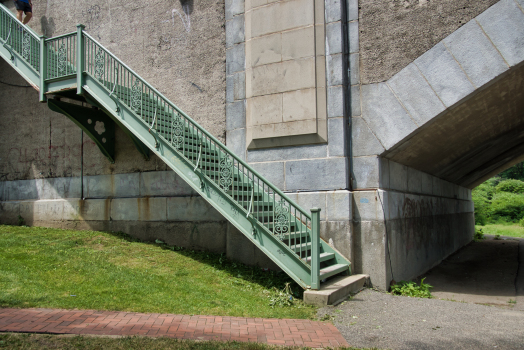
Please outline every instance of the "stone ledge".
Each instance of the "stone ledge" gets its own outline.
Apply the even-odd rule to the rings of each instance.
[[[342,276],[331,280],[321,285],[321,289],[317,291],[309,290],[304,292],[304,303],[319,306],[334,305],[341,301],[351,294],[360,291],[367,283],[369,279],[369,275],[361,274],[349,276]]]

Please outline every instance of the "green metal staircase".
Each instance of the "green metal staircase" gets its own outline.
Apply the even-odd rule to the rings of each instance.
[[[321,280],[339,274],[350,274],[350,263],[338,252],[319,237],[320,209],[312,209],[309,213],[297,205],[281,191],[266,180],[213,136],[199,125],[84,31],[82,25],[78,25],[75,32],[51,38],[36,35],[30,28],[21,24],[7,8],[0,4],[0,55],[39,92],[40,102],[47,102],[50,108],[69,117],[94,140],[104,155],[114,163],[114,125],[121,127],[132,139],[139,151],[147,158],[150,150],[158,156],[284,271],[304,288],[319,289]],[[60,101],[60,97],[86,102],[97,109]],[[93,123],[94,119],[104,121],[104,133],[97,132]]]

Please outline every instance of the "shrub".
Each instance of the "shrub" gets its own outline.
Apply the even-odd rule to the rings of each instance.
[[[418,285],[414,282],[401,281],[398,283],[391,286],[391,293],[397,295],[407,296],[411,297],[430,298],[432,297],[430,289],[434,287],[428,284],[424,283],[424,278],[420,281],[420,285]]]
[[[524,218],[522,218],[519,222],[520,226],[524,227]]]
[[[506,192],[520,194],[524,193],[524,182],[519,180],[513,179],[510,179],[502,181],[496,185],[495,189],[497,193],[504,192]]]
[[[496,191],[496,183],[492,181],[490,181],[491,179],[487,181],[474,188],[472,192],[472,196],[474,195],[483,197],[487,199],[487,200],[491,200]]]
[[[485,239],[484,232],[483,234],[482,229],[475,228],[474,241],[478,242],[479,241]]]
[[[491,199],[495,192],[495,187],[490,181],[491,179],[473,189],[472,194],[472,199],[474,203],[475,211],[475,223],[478,225],[485,225],[489,221],[491,212]]]
[[[523,218],[524,214],[524,195],[506,192],[501,192],[494,195],[492,200],[491,209],[491,217],[496,220],[496,219],[504,217],[514,222],[515,222]]]

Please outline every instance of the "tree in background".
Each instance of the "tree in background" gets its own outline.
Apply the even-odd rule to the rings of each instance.
[[[499,177],[503,179],[513,179],[520,180],[524,181],[524,162],[521,162],[506,170],[497,175]]]
[[[519,222],[524,223],[524,161],[508,169],[478,186],[472,192],[472,197],[475,207],[475,221],[477,225],[484,225],[490,223],[514,223]]]

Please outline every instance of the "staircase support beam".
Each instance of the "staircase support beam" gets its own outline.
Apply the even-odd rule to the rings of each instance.
[[[56,112],[63,114],[71,120],[78,126],[93,140],[100,150],[108,159],[111,163],[115,163],[115,122],[102,111],[80,106],[73,104],[50,99],[47,104],[50,109]],[[99,124],[97,127],[97,123],[103,123],[103,125]],[[103,132],[99,132],[103,128]]]

